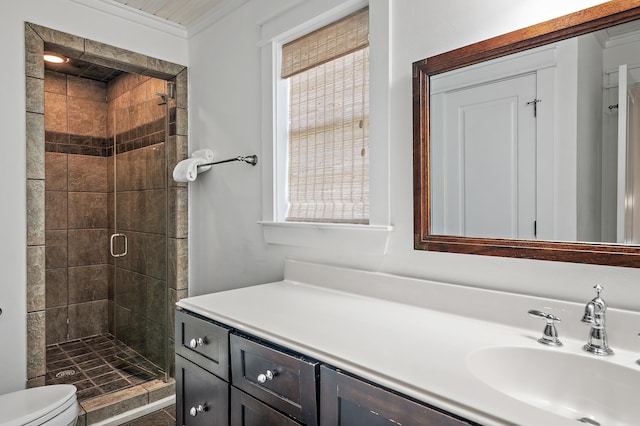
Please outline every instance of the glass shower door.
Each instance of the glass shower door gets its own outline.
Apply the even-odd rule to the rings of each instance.
[[[110,248],[113,261],[113,332],[116,343],[116,354],[120,367],[143,380],[154,378],[167,379],[169,357],[168,353],[167,252],[167,179],[165,145],[167,130],[167,108],[160,98],[152,94],[152,99],[142,99],[114,110],[113,115],[113,231]]]

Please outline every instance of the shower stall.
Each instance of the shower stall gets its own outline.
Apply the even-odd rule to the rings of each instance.
[[[172,128],[175,134],[175,100],[167,94],[174,92],[171,82],[142,75],[103,70],[99,74],[93,65],[94,74],[89,76],[68,74],[48,69],[45,74],[45,221],[46,243],[46,383],[74,383],[77,387],[80,402],[157,379],[168,380],[172,367],[170,288],[168,284],[168,241],[169,177],[167,152]]]

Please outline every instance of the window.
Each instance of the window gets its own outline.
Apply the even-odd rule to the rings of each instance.
[[[288,83],[287,201],[285,221],[364,224],[369,224],[369,59],[368,34],[368,7],[284,45],[282,49],[282,66],[281,75]]]
[[[364,0],[340,0],[339,4],[318,10],[319,2],[303,2],[260,21],[261,33],[262,162],[262,218],[260,222],[266,243],[288,247],[300,247],[361,255],[380,255],[386,252],[392,230],[390,214],[390,85],[391,81],[390,44],[391,2],[368,2]],[[325,87],[349,92],[331,101],[324,101],[322,109],[313,104],[312,108],[321,112],[320,117],[308,115],[308,100],[328,92]],[[357,72],[361,72],[360,85],[342,82],[340,87],[335,85],[331,73],[351,78]],[[323,89],[309,94],[308,83],[296,84],[295,79],[321,81]],[[319,43],[317,38],[324,31],[334,31],[338,36],[324,37],[332,43]],[[321,183],[326,171],[340,184],[330,185]],[[336,186],[347,196],[336,201],[332,192]],[[296,111],[301,120],[297,125],[288,114]],[[338,120],[334,118],[335,110],[349,112]],[[347,25],[354,22],[357,30],[347,33]],[[307,169],[303,172],[294,170],[297,162]],[[326,158],[341,160],[335,168]],[[315,170],[308,170],[312,157]],[[348,46],[338,53],[337,46]],[[298,99],[293,93],[300,86]],[[306,101],[295,108],[301,99]],[[305,136],[306,142],[297,142]]]

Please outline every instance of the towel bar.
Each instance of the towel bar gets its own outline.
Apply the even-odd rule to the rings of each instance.
[[[250,155],[248,156],[240,156],[233,158],[207,163],[202,164],[198,164],[197,167],[202,167],[215,165],[230,162],[236,161],[240,161],[245,162],[254,166],[257,164],[258,160],[257,155]]]

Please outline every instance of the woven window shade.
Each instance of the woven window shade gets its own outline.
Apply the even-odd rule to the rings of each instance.
[[[312,68],[368,46],[369,23],[368,18],[368,7],[284,45],[282,49],[282,61],[281,78],[287,78],[298,73]]]
[[[286,221],[294,221],[367,224],[369,215],[369,148],[368,144],[369,94],[369,47],[364,47],[289,77],[290,98],[289,109],[288,173],[288,197],[289,207]]]

